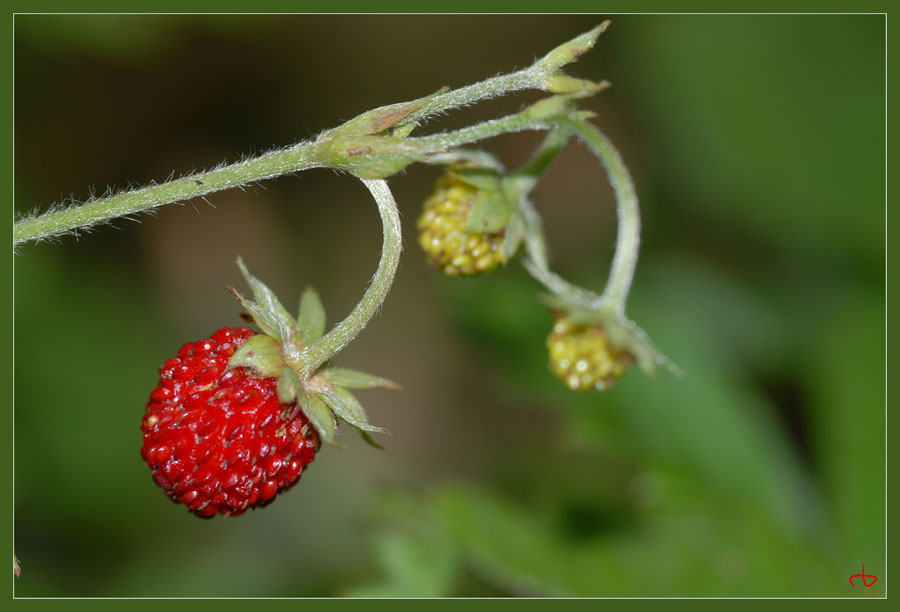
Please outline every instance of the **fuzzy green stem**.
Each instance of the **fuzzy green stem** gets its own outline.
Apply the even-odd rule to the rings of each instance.
[[[352,164],[330,149],[329,138],[346,131],[357,138],[400,125],[401,129],[410,129],[419,121],[439,113],[518,90],[535,89],[576,96],[591,95],[604,87],[604,83],[597,84],[569,77],[560,72],[561,68],[591,48],[608,23],[604,23],[555,48],[528,68],[409,103],[394,105],[366,113],[336,129],[325,133],[315,142],[304,142],[248,160],[195,175],[104,198],[91,200],[81,205],[52,211],[39,216],[25,218],[14,224],[14,248],[26,242],[46,239],[121,217],[126,217],[167,204],[203,196],[217,191],[315,167],[339,168],[367,178],[382,177],[395,173],[413,161],[423,161],[418,156],[422,149],[414,147],[414,142],[397,139],[395,147],[384,147],[385,165]],[[501,134],[527,129],[548,129],[543,125],[521,114],[457,132],[419,139],[425,144],[435,145],[444,150]],[[364,142],[358,144],[351,138],[339,140],[344,155],[350,157],[373,151],[374,147]]]
[[[41,240],[100,223],[119,217],[131,215],[166,204],[202,196],[218,191],[289,173],[317,167],[316,143],[302,142],[293,146],[267,153],[251,159],[191,176],[88,202],[82,205],[55,211],[37,217],[24,219],[14,225],[14,246],[34,240]]]
[[[469,105],[485,99],[501,96],[514,91],[534,89],[559,93],[557,80],[566,77],[559,72],[560,68],[573,61],[592,47],[601,33],[608,27],[609,22],[605,21],[591,30],[559,46],[527,68],[508,74],[496,76],[468,86],[435,95],[421,108],[410,114],[406,121],[415,121],[453,109]],[[576,89],[594,92],[602,89],[603,85],[583,82]]]
[[[522,264],[530,275],[541,284],[552,294],[588,309],[595,309],[598,302],[601,298],[595,293],[574,284],[552,271],[537,258],[530,256],[522,260]]]
[[[377,271],[363,297],[351,313],[323,337],[301,351],[296,362],[289,364],[301,374],[301,378],[307,378],[323,364],[343,349],[358,335],[377,312],[390,289],[397,269],[402,244],[400,219],[396,203],[386,182],[380,179],[374,180],[361,179],[376,200],[383,227],[383,244],[381,258]]]
[[[427,147],[437,149],[450,149],[508,133],[530,130],[548,130],[552,127],[546,118],[536,120],[528,115],[529,108],[519,113],[473,125],[456,131],[408,139]]]
[[[505,168],[501,161],[487,151],[459,148],[445,152],[432,154],[424,159],[424,163],[433,164],[450,165],[464,163],[470,163],[480,167],[493,169],[502,174],[505,173]]]
[[[569,130],[583,141],[599,160],[606,170],[616,198],[618,223],[617,240],[609,278],[603,293],[598,300],[598,305],[610,305],[618,314],[624,315],[625,305],[630,288],[638,258],[640,241],[640,216],[637,195],[631,176],[620,155],[610,140],[598,129],[589,123],[564,117],[553,120],[557,125]]]

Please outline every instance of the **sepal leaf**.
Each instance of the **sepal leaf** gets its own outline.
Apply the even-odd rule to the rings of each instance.
[[[506,227],[504,238],[501,248],[501,255],[504,261],[508,262],[514,257],[519,250],[523,242],[525,235],[525,223],[524,216],[519,212],[512,215]]]
[[[280,339],[286,343],[291,342],[296,325],[293,319],[272,291],[263,283],[249,272],[243,262],[242,258],[237,258],[237,264],[251,289],[256,299],[255,303],[245,299],[238,292],[233,291],[243,305],[254,319],[256,323],[265,334]]]
[[[461,181],[477,189],[492,191],[501,190],[502,182],[501,175],[495,169],[481,166],[467,165],[462,165],[453,168],[452,171]]]
[[[341,446],[335,442],[336,423],[334,414],[318,395],[312,394],[307,394],[303,389],[297,389],[297,398],[301,406],[301,409],[316,430],[321,440],[335,446]]]
[[[276,339],[266,335],[255,335],[247,340],[229,359],[228,368],[245,367],[251,369],[256,376],[265,378],[279,376],[284,365],[281,352],[281,346]]]
[[[298,330],[307,344],[311,343],[319,339],[324,334],[326,323],[326,313],[318,294],[313,288],[309,287],[302,293],[297,321]]]
[[[302,389],[299,379],[293,369],[289,367],[284,367],[277,381],[276,388],[279,402],[283,404],[289,404],[296,400]]]
[[[364,430],[359,430],[362,438],[366,443],[375,448],[380,450],[384,450],[384,447],[376,442],[368,432]]]
[[[502,190],[481,190],[476,197],[469,215],[467,223],[467,231],[478,233],[496,233],[503,229],[507,224],[512,214],[512,210]]]
[[[334,387],[316,395],[333,410],[335,415],[344,421],[360,430],[372,432],[387,433],[386,429],[372,425],[368,422],[368,418],[362,406],[354,396],[347,390],[340,387]]]
[[[324,370],[324,375],[327,381],[335,386],[350,389],[357,389],[383,387],[394,389],[400,389],[399,385],[390,380],[360,371],[346,368],[336,368],[332,367]]]
[[[606,20],[588,32],[584,33],[569,41],[560,45],[545,55],[539,62],[548,69],[554,71],[573,61],[592,48],[600,34],[607,28],[610,22]]]
[[[535,263],[539,267],[543,269],[548,268],[549,256],[542,221],[540,216],[531,203],[525,198],[521,204],[521,208],[524,224],[524,239],[527,252],[529,256]]]

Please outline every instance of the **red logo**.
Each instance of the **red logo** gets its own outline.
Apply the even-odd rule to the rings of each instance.
[[[852,587],[856,586],[853,581],[854,578],[862,578],[863,586],[869,587],[873,586],[877,580],[877,576],[871,575],[867,575],[865,572],[865,566],[863,565],[861,574],[857,574],[850,576],[850,583]],[[872,578],[871,582],[866,581],[867,578]]]

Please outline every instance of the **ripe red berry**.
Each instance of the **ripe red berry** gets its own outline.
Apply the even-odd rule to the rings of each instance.
[[[256,334],[248,328],[221,328],[208,339],[186,344],[160,368],[160,381],[151,393],[142,424],[143,436],[142,456],[152,470],[154,479],[175,503],[183,503],[200,517],[242,514],[246,509],[265,505],[297,482],[305,466],[314,460],[320,438],[296,402],[284,405],[279,402],[275,378],[256,378],[244,367],[227,369],[229,359],[238,347]]]

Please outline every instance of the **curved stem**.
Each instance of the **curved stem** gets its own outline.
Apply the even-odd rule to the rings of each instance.
[[[340,323],[324,336],[301,351],[295,363],[290,364],[305,377],[309,376],[351,342],[365,327],[378,310],[390,289],[398,266],[400,252],[402,247],[401,226],[396,203],[386,182],[382,179],[372,180],[361,179],[376,200],[383,225],[383,244],[381,257],[377,271],[363,297],[351,313]]]
[[[14,247],[26,242],[57,236],[78,228],[83,228],[119,217],[131,215],[167,204],[202,196],[218,191],[291,172],[317,167],[315,143],[302,142],[290,147],[270,152],[251,159],[183,178],[88,202],[81,205],[50,212],[40,216],[21,220],[14,225]]]
[[[522,259],[522,265],[531,276],[540,283],[552,294],[563,298],[589,309],[593,309],[600,296],[568,281],[531,256]]]
[[[598,129],[589,123],[568,118],[554,119],[554,122],[576,134],[591,150],[605,168],[616,197],[618,223],[617,240],[609,278],[606,286],[597,304],[608,304],[619,314],[624,315],[625,306],[638,258],[640,239],[640,216],[637,196],[631,176],[620,155],[610,140]]]

